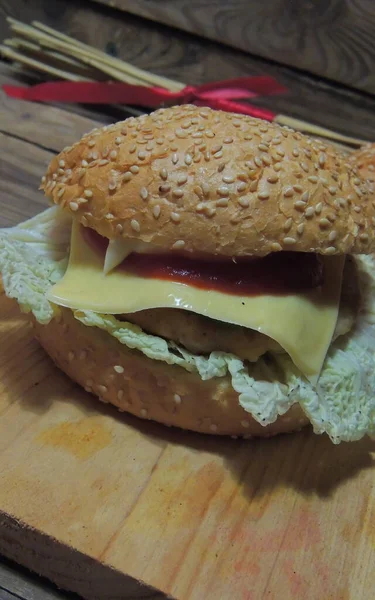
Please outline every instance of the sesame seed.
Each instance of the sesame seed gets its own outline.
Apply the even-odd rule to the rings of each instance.
[[[231,137],[226,137],[223,141],[223,143],[228,144],[232,143],[233,142],[233,138]],[[251,140],[251,137],[250,138]]]
[[[280,162],[276,162],[278,163],[275,163],[273,167],[276,172],[277,170],[277,172],[281,170],[282,166]]]
[[[219,151],[214,154],[213,155],[215,159],[221,158],[223,155],[223,154],[221,150]]]
[[[177,163],[179,159],[178,155],[175,152],[172,156],[172,162],[173,164],[177,164]]]
[[[272,161],[271,162],[271,158],[266,154],[263,154],[262,157],[262,161],[266,166],[270,166]]]
[[[140,414],[142,417],[146,417],[148,413],[148,411],[144,408],[142,408],[140,412]]]
[[[321,218],[319,222],[319,226],[322,228],[326,228],[330,226],[330,223],[328,219],[326,218]]]
[[[76,212],[79,208],[79,204],[76,202],[73,201],[69,203],[69,206],[72,211]]]
[[[119,391],[118,389],[117,396],[118,400],[122,400],[122,399],[124,395],[124,392],[121,388]]]
[[[133,154],[136,150],[136,144],[132,144],[129,148],[129,153]]]
[[[334,231],[331,231],[328,237],[329,241],[331,242],[335,241],[335,240],[337,236],[337,232],[333,230]]]
[[[172,192],[175,197],[179,198],[183,197],[184,193],[185,192],[181,189],[177,188],[172,191],[174,192]]]
[[[60,198],[62,197],[65,192],[65,187],[62,187],[62,189],[61,187],[57,193],[57,197]]]
[[[335,254],[337,250],[336,249],[335,247],[331,246],[329,247],[327,247],[324,252],[325,255],[331,255]]]
[[[271,247],[272,251],[277,252],[275,251],[280,251],[282,250],[282,246],[278,243],[277,242],[273,242],[271,245]]]
[[[302,235],[304,231],[304,227],[305,227],[304,223],[300,223],[297,227],[297,233],[300,235]]]
[[[220,173],[224,170],[225,166],[225,163],[221,163],[218,167],[218,172]]]
[[[275,173],[276,174],[272,174],[267,177],[267,181],[270,183],[277,183],[279,179],[278,175]]]
[[[117,185],[116,181],[112,180],[110,180],[108,186],[108,187],[110,191],[114,191],[117,187]]]
[[[285,197],[289,197],[293,196],[294,192],[293,188],[291,187],[287,187],[283,189],[283,194]]]
[[[123,228],[122,224],[117,224],[115,230],[116,228],[116,232],[118,233],[122,233],[123,232]]]
[[[174,394],[174,402],[177,404],[181,404],[182,400],[180,395],[178,394]]]
[[[241,426],[245,428],[248,428],[250,425],[249,421],[245,420],[242,420],[241,422]]]
[[[128,171],[124,173],[123,177],[123,181],[128,182],[132,177],[132,173],[129,171]]]
[[[235,179],[234,178],[232,175],[224,175],[222,178],[223,182],[226,183],[233,183]]]
[[[366,233],[361,233],[359,237],[362,242],[367,243],[368,241],[368,234]]]
[[[206,183],[208,182],[203,182],[201,185],[202,191],[204,195],[204,196],[208,197],[210,192],[210,188],[209,184]]]
[[[292,245],[296,243],[297,240],[295,238],[291,237],[284,237],[283,240],[284,244],[288,245]]]
[[[59,163],[58,162],[60,168],[64,168],[65,166],[65,162],[64,160],[60,160]]]
[[[184,248],[185,244],[186,243],[182,240],[178,240],[172,245],[172,249],[176,249],[176,250]]]
[[[142,187],[139,193],[140,193],[140,197],[144,200],[147,200],[149,193],[148,195],[148,190],[144,187]]]
[[[215,137],[215,134],[210,130],[206,130],[205,133],[206,137],[211,138]]]
[[[261,159],[260,159],[257,155],[254,159],[255,164],[259,167],[261,167],[263,164]]]
[[[144,160],[147,156],[147,152],[146,152],[142,150],[138,152],[138,157],[140,160]]]
[[[108,164],[110,162],[106,159],[101,159],[98,164],[99,166],[103,166]]]
[[[303,192],[303,188],[300,184],[297,184],[293,185],[293,187],[294,191],[298,193],[302,193]]]
[[[169,184],[163,184],[159,186],[159,192],[163,194],[169,192],[171,188],[171,185]]]
[[[210,160],[211,156],[210,152],[208,151],[204,153],[204,159],[207,163]]]
[[[210,426],[210,430],[213,432],[217,432],[218,428],[216,424],[211,424]]]
[[[270,195],[268,191],[262,191],[264,192],[259,192],[257,195],[258,199],[263,200],[269,199]]]
[[[309,198],[309,193],[310,192],[306,191],[302,194],[301,199],[302,201],[306,203],[308,202]]]
[[[319,202],[315,207],[315,212],[316,214],[320,214],[322,211],[323,206],[322,202]]]
[[[263,152],[268,152],[268,148],[269,149],[267,145],[263,143],[259,143],[261,144],[258,144],[258,149]]]
[[[296,148],[294,148],[292,152],[292,153],[294,157],[298,157],[299,155],[299,150]]]
[[[224,185],[222,185],[218,187],[217,192],[219,195],[224,196],[228,196],[230,191],[228,187]]]
[[[167,180],[168,176],[168,173],[166,169],[164,168],[163,167],[160,171],[160,176],[164,181]]]
[[[284,157],[285,155],[285,151],[283,149],[279,148],[276,150],[276,154],[281,157]]]
[[[304,172],[308,173],[309,169],[308,164],[306,162],[302,162],[301,161],[300,166]]]
[[[241,207],[245,208],[249,207],[249,200],[245,197],[240,197],[238,201]]]
[[[152,210],[154,218],[156,219],[159,218],[161,211],[160,205],[155,205]]]
[[[289,231],[291,227],[293,222],[292,218],[288,218],[285,222],[283,228],[285,232],[287,232]]]
[[[322,152],[319,156],[318,162],[320,167],[322,167],[324,166],[326,161],[326,157],[325,153]]]
[[[122,143],[123,139],[121,136],[119,136],[115,138],[115,143],[116,145],[120,145]]]
[[[132,165],[130,168],[130,172],[133,174],[138,174],[140,169],[138,165]]]
[[[294,209],[303,211],[306,207],[306,203],[301,200],[299,200],[294,203],[294,206],[296,208]]]
[[[86,160],[82,160],[81,162],[81,166],[84,167],[88,167],[88,162]]]
[[[98,389],[99,393],[103,394],[107,392],[108,390],[107,386],[103,385],[98,385]]]
[[[311,206],[307,208],[305,212],[305,216],[308,218],[312,217],[314,214],[314,207],[311,207]]]
[[[229,202],[227,198],[220,198],[220,199],[216,201],[216,206],[219,207],[227,207]]]
[[[237,192],[241,193],[241,192],[245,191],[245,190],[247,186],[245,182],[242,182],[237,185]]]
[[[87,190],[84,190],[84,196],[87,198],[91,198],[93,196],[93,192],[89,189],[85,189]]]
[[[337,187],[333,186],[329,186],[328,190],[331,195],[335,195],[337,192]]]
[[[179,176],[177,179],[177,183],[178,185],[182,185],[186,183],[188,179],[188,177],[184,174],[180,175]]]
[[[181,218],[179,213],[173,212],[171,214],[171,220],[176,223],[180,222],[180,220]]]
[[[115,365],[114,368],[115,371],[120,374],[124,373],[124,369],[123,367],[119,365]]]
[[[130,223],[131,228],[136,232],[139,233],[140,231],[140,226],[139,222],[135,219],[132,219]]]

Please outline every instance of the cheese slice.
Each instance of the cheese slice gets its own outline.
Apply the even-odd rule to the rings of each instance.
[[[249,297],[228,294],[212,290],[204,290],[177,282],[139,277],[121,270],[114,270],[105,275],[103,271],[103,258],[84,240],[79,223],[73,223],[70,258],[68,268],[63,278],[49,290],[48,299],[52,302],[72,309],[87,310],[108,314],[130,313],[157,307],[186,309],[214,319],[256,330],[276,340],[286,351],[303,374],[312,381],[316,382],[333,335],[338,315],[344,257],[325,257],[325,278],[324,285],[304,293],[278,296],[274,295],[260,295]]]
[[[121,263],[133,252],[140,253],[152,253],[158,251],[157,247],[151,244],[136,240],[128,240],[119,239],[115,240],[111,240],[109,243],[106,251],[103,269],[104,273],[107,274]]]

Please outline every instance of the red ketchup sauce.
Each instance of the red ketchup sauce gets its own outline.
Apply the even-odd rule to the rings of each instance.
[[[162,254],[146,254],[132,253],[116,268],[140,277],[174,281],[194,286],[201,289],[214,290],[234,295],[249,296],[265,294],[282,295],[307,291],[317,287],[322,284],[324,276],[324,264],[316,254],[308,253],[283,251],[270,254],[261,258],[246,257],[234,258],[218,258],[212,259],[197,257],[191,257],[185,254],[174,252]],[[82,232],[87,243],[104,258],[108,244],[108,240],[89,228],[82,227]]]

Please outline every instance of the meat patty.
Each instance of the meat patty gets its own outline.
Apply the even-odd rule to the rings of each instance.
[[[196,313],[180,309],[168,308],[155,308],[122,315],[120,318],[140,326],[144,331],[176,342],[195,354],[208,354],[213,351],[218,350],[234,354],[244,360],[254,362],[267,351],[284,352],[283,348],[273,339],[257,331],[236,325],[214,320]],[[348,332],[354,324],[359,304],[359,293],[355,262],[352,258],[348,257],[345,263],[339,313],[334,335],[334,339]]]

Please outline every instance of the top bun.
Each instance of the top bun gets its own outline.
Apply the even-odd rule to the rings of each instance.
[[[371,181],[375,183],[375,144],[368,143],[364,146],[358,150],[352,152],[349,159],[352,165],[354,165],[358,170],[360,177]]]
[[[46,194],[77,217],[82,224],[110,239],[125,237],[152,243],[162,251],[176,250],[229,256],[262,255],[282,250],[327,254],[352,253],[367,253],[374,250],[375,197],[367,183],[359,179],[356,168],[331,147],[287,128],[249,117],[188,105],[158,110],[153,113],[94,130],[53,159],[41,184]]]

